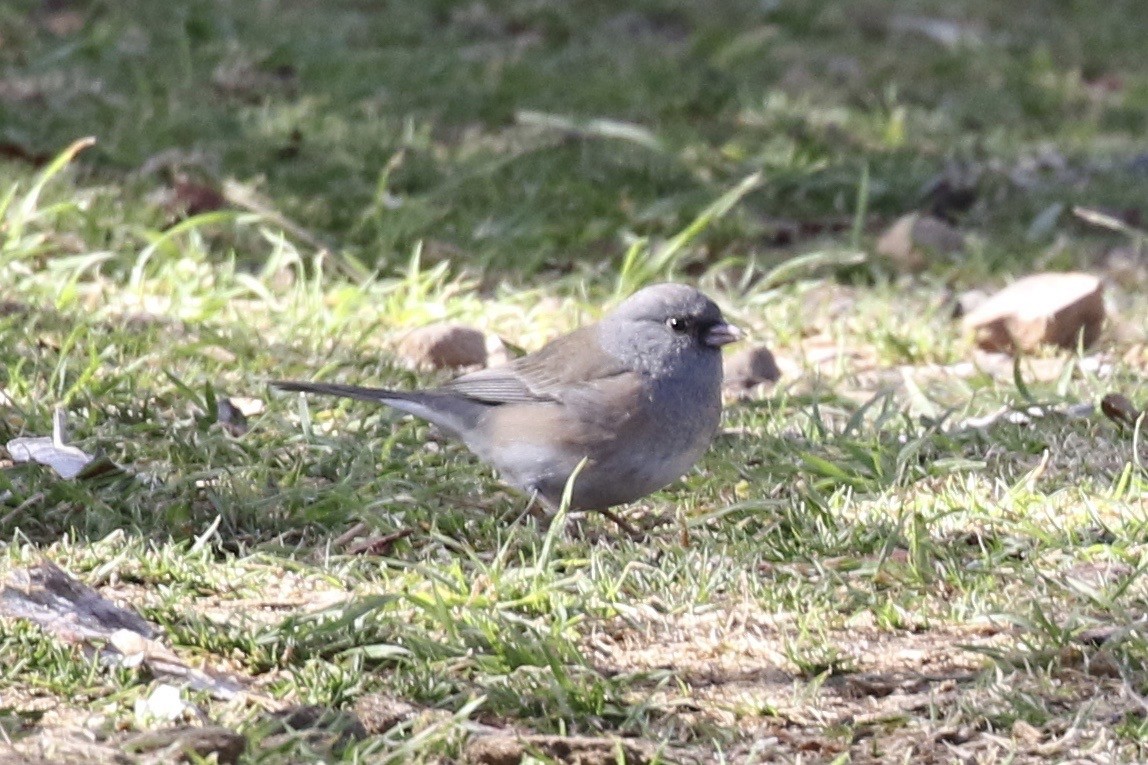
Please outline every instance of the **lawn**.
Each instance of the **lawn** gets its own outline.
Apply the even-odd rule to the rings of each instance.
[[[0,448],[0,637],[0,762],[168,762],[189,748],[218,761],[419,763],[1138,762],[1148,759],[1148,482],[1140,420],[1105,416],[1099,401],[1109,393],[1147,404],[1148,59],[1141,5],[1131,0],[997,3],[987,0],[626,2],[348,0],[16,1],[0,6]],[[721,431],[701,463],[678,483],[624,509],[649,536],[633,541],[600,516],[541,529],[519,497],[455,443],[382,407],[273,393],[268,379],[311,378],[402,387],[433,384],[450,373],[409,369],[395,354],[405,334],[432,321],[461,321],[524,351],[589,321],[638,287],[666,278],[698,284],[781,363],[780,382],[727,401]],[[1083,270],[1105,278],[1108,323],[1095,347],[1004,360],[983,355],[953,316],[957,296],[1039,271]],[[150,639],[77,622],[41,626],[15,615],[36,580],[66,576],[150,624]],[[966,236],[967,246],[912,273],[877,252],[882,232],[913,210],[938,215]],[[49,435],[60,415],[72,443],[102,462],[74,479],[14,458],[12,439]],[[1078,208],[1102,211],[1117,225],[1099,226]]]

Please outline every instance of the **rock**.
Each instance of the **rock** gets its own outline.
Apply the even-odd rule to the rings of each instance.
[[[399,343],[397,353],[413,366],[434,369],[447,369],[474,366],[485,366],[487,359],[486,337],[483,332],[467,326],[455,324],[432,324],[411,331]]]
[[[901,217],[881,236],[876,245],[876,252],[886,258],[904,272],[919,272],[928,266],[932,255],[939,254],[948,255],[960,252],[965,248],[965,237],[954,228],[940,219],[927,215],[913,213]]]
[[[1042,344],[1050,344],[1074,351],[1081,336],[1086,349],[1097,340],[1105,319],[1103,285],[1097,277],[1083,273],[1042,273],[1024,277],[991,296],[963,318],[963,326],[974,333],[977,346],[988,351],[1011,353],[1032,351]]]
[[[11,569],[0,587],[0,616],[31,621],[55,638],[69,644],[76,644],[86,641],[108,643],[117,632],[130,632],[147,640],[157,631],[133,610],[116,605],[51,562],[44,560],[32,567]]]
[[[723,387],[727,393],[737,396],[744,395],[759,385],[776,382],[782,376],[773,354],[765,345],[755,345],[743,349],[725,358]]]

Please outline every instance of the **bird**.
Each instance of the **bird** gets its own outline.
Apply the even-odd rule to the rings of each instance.
[[[638,290],[597,321],[556,338],[538,350],[503,365],[466,373],[434,389],[398,390],[333,383],[281,380],[269,383],[281,391],[332,395],[383,404],[428,421],[457,439],[511,485],[543,503],[551,519],[561,505],[568,480],[577,472],[570,490],[569,511],[599,511],[631,532],[631,528],[608,508],[632,502],[672,483],[693,467],[707,449],[718,428],[722,409],[722,347],[741,338],[741,330],[726,321],[719,307],[699,290],[681,283],[659,283]]]

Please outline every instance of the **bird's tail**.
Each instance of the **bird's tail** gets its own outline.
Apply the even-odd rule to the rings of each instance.
[[[269,385],[283,391],[292,392],[315,393],[349,398],[377,403],[385,403],[389,400],[400,400],[406,397],[402,392],[385,389],[342,384],[295,381],[271,381]]]
[[[282,391],[324,394],[384,404],[426,420],[465,440],[474,429],[486,409],[487,405],[454,394],[440,391],[399,391],[342,384],[293,381],[273,381],[269,384]]]

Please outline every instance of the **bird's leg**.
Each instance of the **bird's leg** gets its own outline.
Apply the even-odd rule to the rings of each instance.
[[[552,521],[553,515],[541,500],[537,492],[531,492],[527,503],[524,509],[515,518],[513,522],[515,524],[522,522],[528,515],[532,516],[538,520],[542,531],[546,530]]]
[[[522,521],[527,515],[533,515],[538,521],[538,531],[544,535],[548,532],[559,514],[559,508],[546,501],[539,492],[535,491],[530,494],[527,506],[520,515],[516,518],[515,523]],[[583,524],[585,513],[578,511],[567,511],[564,516],[565,520],[563,533],[569,537],[578,539],[585,538],[585,531]]]
[[[514,522],[519,522],[528,515],[532,515],[539,520],[539,530],[545,534],[557,516],[557,509],[551,506],[536,492],[532,492],[527,506]],[[647,536],[616,513],[606,507],[596,510],[615,524],[629,535],[633,540],[642,540]],[[575,538],[585,537],[585,531],[581,525],[586,513],[575,511],[567,511],[568,531]]]
[[[644,539],[646,535],[620,516],[607,508],[602,508],[597,511],[613,522],[631,536],[630,537],[636,541]]]

